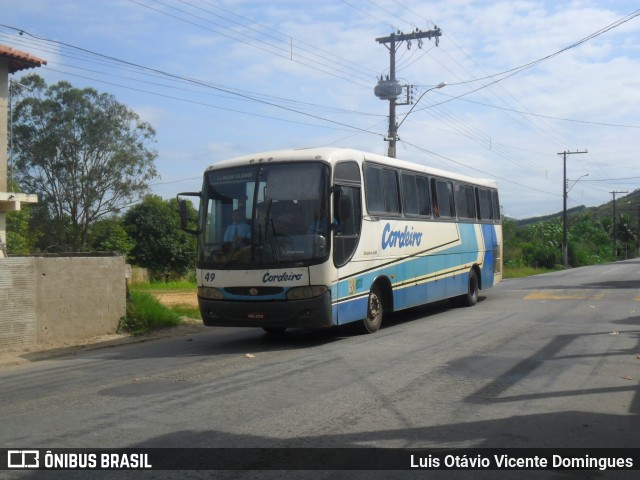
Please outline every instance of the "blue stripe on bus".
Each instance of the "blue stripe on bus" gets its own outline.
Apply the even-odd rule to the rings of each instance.
[[[337,286],[337,303],[338,323],[343,324],[362,319],[366,316],[368,293],[375,279],[382,276],[393,279],[394,301],[394,309],[398,310],[448,298],[466,293],[468,282],[468,269],[464,268],[455,273],[446,273],[447,277],[439,278],[445,270],[455,269],[455,267],[478,263],[478,251],[484,242],[484,252],[480,251],[481,279],[483,288],[492,287],[494,282],[493,261],[493,251],[496,237],[494,225],[482,224],[481,231],[484,241],[480,243],[473,224],[459,224],[461,243],[431,255],[420,256],[386,265],[378,269],[373,269],[362,275],[340,281]],[[420,283],[411,285],[413,280]],[[357,287],[354,292],[354,283]]]

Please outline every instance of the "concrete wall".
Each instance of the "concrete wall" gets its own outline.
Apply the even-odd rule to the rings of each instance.
[[[119,321],[126,314],[126,286],[124,257],[118,256],[93,257],[14,257],[0,260],[0,348],[23,347],[79,341],[93,337],[116,332]]]
[[[26,257],[6,258],[0,259],[0,349],[18,348],[33,346],[36,342],[35,262],[34,258]]]

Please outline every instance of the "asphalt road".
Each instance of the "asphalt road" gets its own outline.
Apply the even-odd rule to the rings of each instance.
[[[289,331],[281,336],[265,335],[262,330],[213,328],[203,333],[108,348],[0,369],[0,448],[280,447],[523,448],[640,447],[640,261],[634,260],[501,282],[496,288],[481,292],[481,301],[473,308],[451,308],[447,302],[393,315],[374,335],[360,335],[343,328],[319,331]],[[287,478],[396,478],[430,474],[430,478],[524,478],[522,472],[378,472],[288,472]],[[143,478],[282,478],[282,472],[164,472],[155,471]],[[635,478],[638,472],[581,472],[528,472],[525,478]],[[88,478],[85,472],[4,472],[0,478]],[[143,472],[91,472],[91,478],[142,478]]]

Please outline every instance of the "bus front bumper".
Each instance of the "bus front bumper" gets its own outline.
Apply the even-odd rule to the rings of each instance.
[[[315,328],[328,327],[336,325],[332,320],[331,297],[329,291],[321,296],[300,300],[274,301],[242,301],[214,300],[198,297],[199,306],[204,325],[212,326],[255,327],[278,328]]]

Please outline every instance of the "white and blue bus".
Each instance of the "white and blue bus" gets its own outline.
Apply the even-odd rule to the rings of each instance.
[[[282,332],[289,327],[326,327],[359,322],[365,332],[376,332],[387,313],[445,299],[455,299],[468,307],[477,303],[479,289],[490,288],[502,279],[502,233],[496,181],[474,178],[366,152],[342,148],[311,148],[274,151],[230,159],[206,168],[201,192],[178,193],[184,229],[187,223],[184,196],[198,196],[200,200],[198,224],[197,290],[199,306],[205,326],[260,327],[270,333]]]

